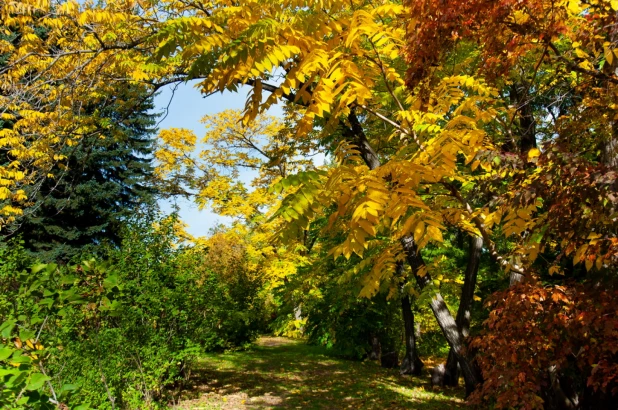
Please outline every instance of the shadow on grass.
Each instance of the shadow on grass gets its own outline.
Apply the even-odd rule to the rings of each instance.
[[[184,391],[180,408],[203,409],[271,408],[334,409],[350,408],[359,409],[441,409],[464,408],[462,389],[434,392],[428,382],[428,375],[418,378],[398,375],[398,371],[383,369],[374,363],[349,361],[327,356],[322,348],[308,345],[298,341],[281,338],[262,338],[253,348],[247,351],[205,356],[194,369],[191,388]]]

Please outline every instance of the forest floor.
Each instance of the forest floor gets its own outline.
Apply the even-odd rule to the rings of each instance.
[[[192,372],[191,387],[183,392],[176,409],[345,409],[418,409],[422,410],[467,408],[463,400],[463,388],[433,390],[430,384],[428,370],[420,377],[400,376],[397,369],[384,369],[375,363],[344,360],[327,355],[323,348],[307,345],[301,341],[277,337],[262,337],[247,351],[208,355],[199,360]]]

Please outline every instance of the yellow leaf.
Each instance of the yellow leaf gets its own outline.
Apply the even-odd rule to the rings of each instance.
[[[585,261],[585,266],[587,271],[590,271],[594,263],[594,259],[591,259],[589,256]]]
[[[533,148],[529,150],[528,155],[528,161],[537,157],[541,154],[540,150],[536,148]]]
[[[427,229],[427,233],[431,239],[432,239],[439,242],[443,242],[443,237],[441,231],[437,227],[433,226],[428,226]]]
[[[604,53],[605,57],[608,64],[611,65],[613,64],[614,55],[612,50],[610,48],[606,47],[605,46]]]
[[[589,246],[588,244],[584,244],[579,248],[578,249],[575,254],[573,260],[573,262],[575,265],[579,263],[587,250]]]
[[[377,232],[376,231],[375,227],[372,224],[365,220],[359,220],[358,223],[364,231],[368,233],[370,235],[375,236]]]
[[[366,204],[367,207],[371,209],[375,209],[377,211],[383,210],[384,208],[384,206],[377,202],[373,201],[367,201]]]
[[[593,232],[588,235],[587,239],[591,240],[599,238],[603,235],[600,234],[595,232]]]
[[[568,8],[571,13],[576,15],[580,13],[581,12],[580,1],[578,0],[570,0],[568,4]]]
[[[611,0],[611,6],[614,11],[618,11],[618,0]]]
[[[425,223],[422,221],[420,221],[416,226],[414,230],[414,239],[417,243],[421,239],[425,231]]]
[[[422,267],[418,269],[416,275],[422,278],[422,277],[426,276],[427,272],[427,268],[426,266],[422,266]]]

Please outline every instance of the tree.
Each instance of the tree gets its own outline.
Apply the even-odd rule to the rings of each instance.
[[[160,141],[156,154],[158,165],[156,171],[165,191],[172,195],[182,193],[193,196],[201,209],[208,206],[221,215],[243,218],[247,221],[265,212],[275,199],[267,188],[272,184],[296,172],[315,168],[309,157],[316,148],[312,141],[295,141],[291,133],[290,118],[284,122],[275,117],[263,114],[247,125],[242,122],[243,114],[237,110],[227,110],[217,114],[205,116],[202,120],[206,128],[205,136],[199,140],[191,131],[184,129],[163,130],[160,134]],[[239,176],[242,171],[253,173],[251,181],[239,181]]]
[[[234,218],[233,230],[247,235],[248,254],[258,255],[256,264],[263,266],[262,273],[274,286],[289,276],[296,274],[298,268],[309,263],[311,250],[316,240],[305,233],[301,253],[296,247],[273,243],[271,235],[281,229],[281,223],[271,219],[278,198],[269,188],[272,184],[279,183],[295,172],[305,172],[315,177],[319,176],[309,156],[315,148],[312,141],[294,141],[289,126],[295,118],[289,116],[283,121],[265,114],[259,116],[249,124],[242,124],[242,111],[228,110],[217,115],[205,116],[202,121],[206,127],[206,133],[200,141],[191,131],[184,129],[163,130],[159,135],[160,139],[155,155],[158,163],[155,171],[162,193],[170,195],[182,194],[191,197],[201,208],[209,206],[217,213]],[[250,181],[241,181],[238,177],[244,170],[252,173]],[[193,239],[199,242],[204,242],[199,238]]]
[[[65,162],[51,170],[49,176],[36,191],[32,199],[36,204],[26,210],[24,216],[19,218],[15,233],[23,236],[26,248],[38,254],[41,259],[53,261],[70,259],[75,253],[83,251],[84,246],[96,244],[106,241],[118,245],[122,228],[128,217],[141,207],[154,206],[155,192],[152,183],[153,136],[156,116],[149,113],[153,108],[152,99],[143,96],[144,92],[136,88],[119,93],[111,98],[117,100],[132,98],[142,99],[142,103],[129,113],[116,111],[121,103],[104,106],[98,116],[108,119],[108,126],[101,134],[83,139],[75,147],[66,147],[60,154],[67,158]],[[143,94],[136,98],[132,93]]]
[[[486,245],[501,237],[511,242],[510,260],[521,269],[511,270],[511,289],[498,295],[510,300],[517,297],[527,301],[539,297],[539,279],[565,283],[564,279],[552,277],[558,273],[583,282],[599,280],[611,288],[615,280],[610,268],[614,265],[615,222],[612,218],[615,207],[615,173],[612,167],[615,151],[613,123],[616,79],[615,69],[615,13],[618,6],[615,2],[552,2],[531,0],[522,2],[409,2],[411,14],[415,19],[409,38],[409,86],[421,93],[451,64],[465,61],[470,74],[486,80],[497,89],[507,110],[497,120],[491,135],[497,146],[493,151],[478,156],[473,164],[495,169],[495,175],[480,175],[472,180],[486,199],[472,220],[477,227],[481,226]],[[551,383],[531,379],[525,359],[510,361],[518,370],[525,395],[528,407],[577,405],[603,408],[612,379],[606,378],[607,385],[593,393],[585,393],[593,384],[592,379],[580,384],[573,382],[568,365],[541,364],[533,370],[551,379]],[[503,338],[495,320],[511,323],[515,319],[527,326],[535,326],[534,312],[539,308],[524,302],[526,314],[493,303],[492,320],[488,323],[495,341],[491,347],[504,353],[512,348],[507,335]],[[500,408],[515,405],[514,389],[498,392],[493,382],[492,367],[480,351],[478,357],[488,382],[483,387],[484,398],[496,399]],[[573,304],[574,309],[589,310],[583,297]],[[535,350],[534,337],[527,336],[526,349]],[[554,303],[562,299],[558,291],[551,296]],[[530,282],[524,287],[514,286],[523,280]],[[599,301],[605,297],[599,288]],[[577,336],[571,335],[566,338],[575,341]],[[476,345],[485,350],[489,345]]]

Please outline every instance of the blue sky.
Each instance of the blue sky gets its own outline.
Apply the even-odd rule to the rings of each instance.
[[[227,109],[243,109],[249,87],[242,89],[237,93],[228,92],[221,94],[217,94],[204,98],[194,86],[195,82],[185,84],[181,84],[176,87],[172,86],[165,87],[155,99],[156,110],[160,112],[167,108],[167,116],[159,121],[159,129],[174,128],[184,128],[193,130],[198,139],[204,135],[204,126],[199,121],[204,115],[217,113]],[[180,209],[180,216],[188,225],[188,232],[195,236],[207,235],[210,228],[220,223],[230,223],[229,218],[219,216],[207,210],[200,211],[191,201],[177,199],[176,201],[161,201],[160,204],[163,211],[167,213],[172,212],[172,204],[175,202]],[[268,112],[272,115],[278,115],[282,112],[279,107],[274,107]],[[248,171],[245,175],[240,174],[242,179],[250,179],[251,175]]]

